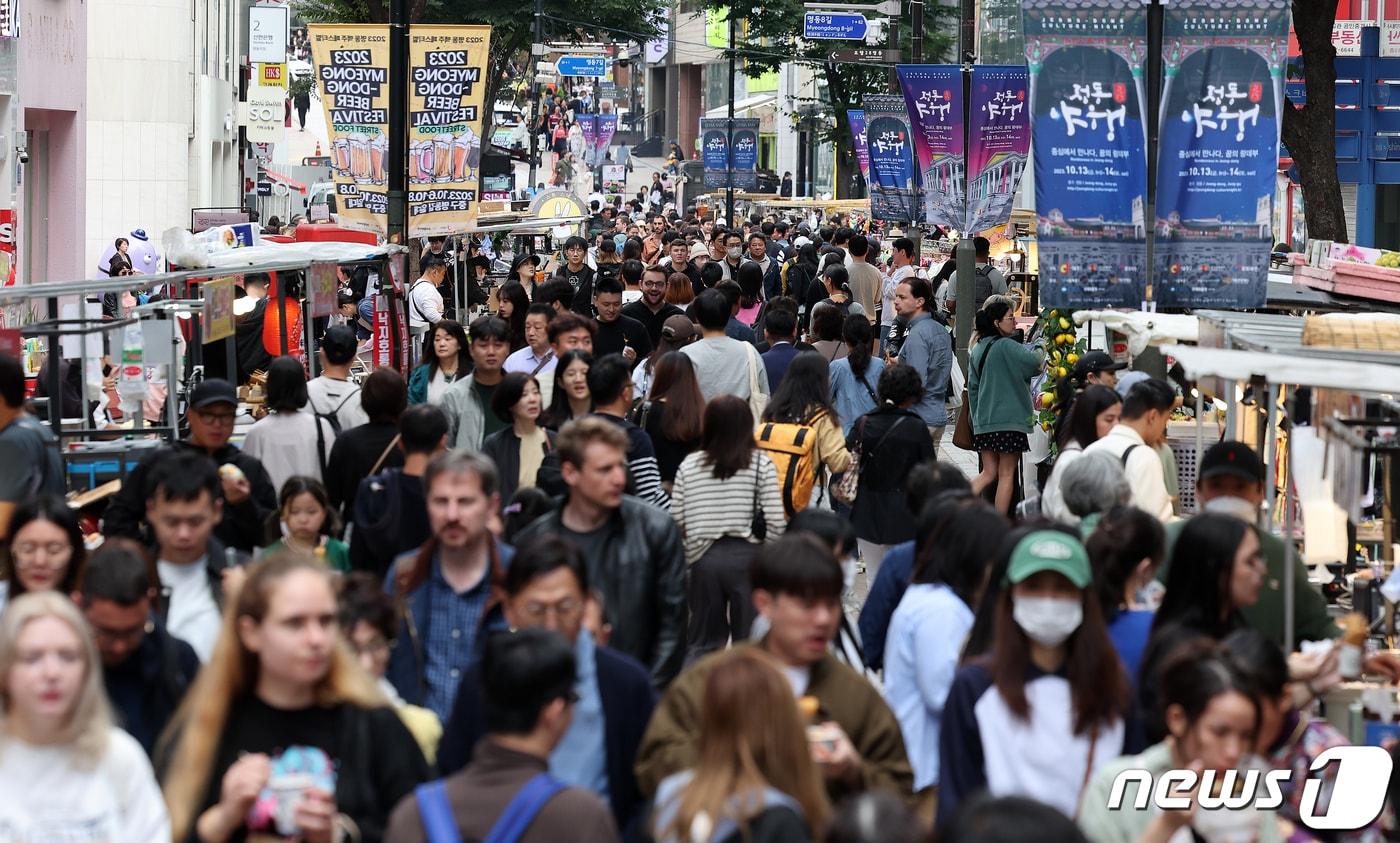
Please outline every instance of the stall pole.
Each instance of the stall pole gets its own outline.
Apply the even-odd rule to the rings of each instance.
[[[1195,438],[1195,463],[1198,473],[1204,451],[1204,401],[1201,386],[1198,382],[1195,388],[1196,397],[1195,406],[1196,425]],[[1200,505],[1198,500],[1197,505],[1197,511],[1200,511]]]
[[[277,280],[277,303],[279,318],[279,334],[280,356],[286,356],[288,352],[288,338],[289,326],[287,321],[286,302],[286,273],[278,273]]]
[[[1292,480],[1292,449],[1293,437],[1290,433],[1287,442],[1287,458],[1290,469],[1288,473],[1289,480],[1285,484],[1285,528],[1284,543],[1285,549],[1283,587],[1284,621],[1284,653],[1293,653],[1295,626],[1294,595],[1296,586],[1293,574],[1295,564],[1294,523],[1294,490]],[[1268,486],[1271,491],[1273,486],[1271,481]],[[1270,520],[1272,516],[1272,506],[1270,512]]]
[[[1260,444],[1265,457],[1265,490],[1267,507],[1265,517],[1265,529],[1273,530],[1274,522],[1274,510],[1277,494],[1276,481],[1278,457],[1277,448],[1277,439],[1274,435],[1274,430],[1277,420],[1277,409],[1275,401],[1276,390],[1274,384],[1266,383],[1262,392],[1267,403],[1266,425]],[[1291,536],[1287,539],[1291,541]]]
[[[1236,431],[1238,424],[1237,412],[1238,400],[1236,396],[1236,382],[1232,380],[1222,380],[1222,390],[1226,408],[1226,419],[1225,423],[1226,431],[1225,438],[1231,440],[1237,439]]]
[[[57,334],[45,337],[46,351],[46,362],[49,368],[49,400],[48,404],[51,429],[56,433],[62,429],[62,380],[59,365],[61,361],[61,347]],[[49,297],[48,302],[48,316],[50,321],[58,320],[59,308],[57,297]]]

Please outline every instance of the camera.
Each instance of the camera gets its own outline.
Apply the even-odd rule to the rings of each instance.
[[[27,148],[23,147],[16,147],[16,161],[21,165],[27,165],[29,162],[29,154]]]

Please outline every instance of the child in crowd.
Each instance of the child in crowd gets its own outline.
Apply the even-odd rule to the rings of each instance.
[[[350,570],[348,544],[332,536],[339,532],[339,519],[330,504],[328,493],[320,481],[304,476],[294,476],[285,483],[281,491],[273,535],[280,534],[279,538],[262,550],[262,555],[267,556],[284,551],[319,559],[335,571],[346,572]]]

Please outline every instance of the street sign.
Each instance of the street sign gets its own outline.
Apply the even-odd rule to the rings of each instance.
[[[824,39],[839,40],[865,40],[868,28],[868,22],[864,15],[859,13],[839,12],[805,11],[803,23],[803,38],[810,40]]]
[[[287,88],[286,63],[257,63],[256,68],[256,84],[268,87],[274,87]]]
[[[897,49],[865,48],[831,50],[829,60],[836,62],[847,62],[897,64],[901,62],[901,51]]]
[[[287,6],[254,6],[249,9],[249,60],[253,62],[281,63],[287,61],[287,45],[288,11]]]
[[[277,143],[283,141],[285,130],[285,90],[260,85],[248,88],[246,98],[245,138],[253,143]]]
[[[606,75],[608,66],[608,59],[603,56],[567,55],[560,57],[556,63],[559,74],[565,76],[602,77]]]

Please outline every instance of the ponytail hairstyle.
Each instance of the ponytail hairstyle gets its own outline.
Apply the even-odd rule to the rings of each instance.
[[[1002,335],[996,325],[1012,308],[1010,301],[1003,297],[997,296],[991,296],[984,303],[982,308],[978,310],[975,316],[975,327],[979,340],[999,337]]]
[[[871,348],[873,340],[873,329],[866,316],[853,314],[847,317],[842,327],[842,338],[848,350],[847,358],[852,371],[858,379],[864,379],[869,367],[871,356]]]

